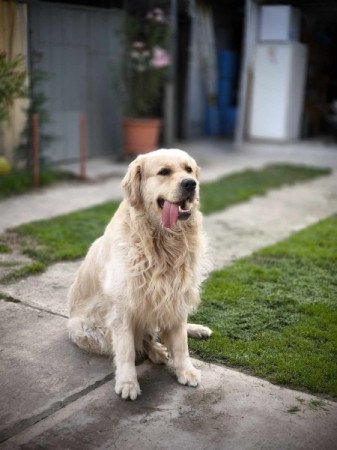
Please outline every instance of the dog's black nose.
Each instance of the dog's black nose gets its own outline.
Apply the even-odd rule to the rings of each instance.
[[[196,182],[194,179],[188,178],[190,179],[183,179],[181,183],[181,186],[183,190],[187,191],[192,192],[195,190],[196,186]]]

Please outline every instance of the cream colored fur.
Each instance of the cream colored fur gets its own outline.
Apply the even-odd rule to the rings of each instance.
[[[188,355],[187,333],[194,337],[209,337],[212,331],[204,326],[187,324],[187,316],[196,309],[199,303],[199,287],[205,274],[203,265],[204,247],[201,215],[199,211],[199,189],[198,184],[195,198],[189,205],[193,214],[187,221],[178,221],[173,230],[161,227],[161,212],[157,200],[163,198],[172,202],[179,202],[181,194],[180,185],[183,178],[192,178],[198,182],[199,170],[195,162],[187,153],[176,149],[166,150],[162,149],[136,158],[130,165],[123,182],[125,197],[102,236],[93,243],[77,274],[69,293],[70,318],[68,324],[70,337],[81,349],[100,354],[114,354],[116,367],[116,393],[125,398],[135,399],[140,392],[135,365],[136,352],[145,352],[154,363],[164,363],[170,354],[179,383],[196,386],[200,379],[199,373],[193,366]],[[167,177],[157,173],[164,167],[172,171]],[[186,168],[191,168],[192,172],[188,173]]]

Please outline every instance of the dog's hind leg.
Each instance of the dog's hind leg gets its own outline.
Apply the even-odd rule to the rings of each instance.
[[[166,347],[160,343],[156,341],[155,337],[151,335],[148,335],[144,337],[143,344],[143,348],[145,353],[153,364],[166,364],[169,358],[168,352]]]
[[[73,317],[68,320],[67,325],[70,339],[79,347],[84,350],[90,353],[98,354],[103,355],[110,355],[112,352],[111,345],[108,344],[111,340],[106,334],[106,330],[99,327],[95,326],[95,324],[84,318],[78,317]]]
[[[212,330],[209,327],[197,324],[189,324],[188,322],[187,327],[187,333],[188,337],[194,338],[197,339],[205,339],[209,338],[212,334]]]

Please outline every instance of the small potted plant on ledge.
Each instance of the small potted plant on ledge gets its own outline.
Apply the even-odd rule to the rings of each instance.
[[[160,8],[155,8],[146,14],[143,19],[129,18],[126,31],[125,54],[122,65],[122,76],[123,92],[125,116],[122,121],[124,150],[128,153],[143,153],[157,149],[162,120],[158,117],[161,107],[161,100],[163,96],[166,72],[171,62],[167,49],[169,26],[163,12]]]

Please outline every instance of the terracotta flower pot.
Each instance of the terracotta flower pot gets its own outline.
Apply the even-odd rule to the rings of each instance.
[[[161,126],[161,119],[154,119],[125,118],[124,118],[122,123],[123,129],[123,134],[124,150],[128,153],[146,153],[156,149],[158,146],[159,135]]]

